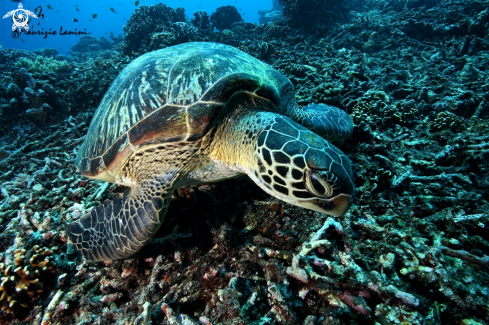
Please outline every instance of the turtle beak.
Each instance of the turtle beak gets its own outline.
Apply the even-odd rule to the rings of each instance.
[[[299,204],[303,207],[319,212],[335,216],[340,216],[344,214],[348,209],[351,205],[353,196],[351,195],[341,193],[333,197],[328,199],[324,198],[315,198],[298,200]]]

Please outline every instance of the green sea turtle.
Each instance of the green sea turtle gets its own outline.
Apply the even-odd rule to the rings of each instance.
[[[76,166],[84,176],[124,185],[130,187],[66,227],[69,237],[78,250],[87,258],[97,261],[127,258],[141,249],[154,235],[162,223],[173,192],[177,187],[224,180],[246,174],[264,191],[287,203],[336,216],[342,215],[349,207],[355,191],[350,160],[338,149],[326,140],[340,140],[351,135],[353,122],[346,113],[332,106],[312,104],[302,109],[296,104],[293,85],[287,78],[266,64],[239,50],[223,44],[194,42],[178,45],[142,55],[127,66],[114,81],[102,100],[93,118],[89,130],[76,158]]]

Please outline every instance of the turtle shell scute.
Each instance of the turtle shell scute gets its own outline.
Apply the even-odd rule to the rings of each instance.
[[[237,99],[235,93],[246,93],[259,98],[263,102],[262,109],[279,106],[281,95],[285,88],[293,88],[289,80],[264,63],[241,51],[224,44],[195,42],[182,44],[145,54],[136,59],[127,66],[114,81],[105,95],[95,113],[87,135],[78,153],[75,163],[80,172],[86,176],[107,181],[114,181],[118,171],[137,148],[144,146],[170,142],[179,143],[199,140],[217,123],[227,103]]]

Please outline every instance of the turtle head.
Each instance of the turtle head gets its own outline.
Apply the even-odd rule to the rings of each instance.
[[[257,139],[256,148],[254,154],[255,166],[249,174],[260,187],[268,193],[288,203],[330,215],[339,216],[345,213],[351,204],[355,191],[350,160],[337,148],[321,137],[286,117],[276,115],[261,132]]]

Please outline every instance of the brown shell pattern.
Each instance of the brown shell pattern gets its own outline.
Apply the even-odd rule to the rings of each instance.
[[[77,155],[76,166],[86,176],[112,181],[117,168],[131,155],[135,147],[155,143],[185,140],[196,140],[201,137],[219,114],[224,104],[234,92],[242,90],[262,93],[273,101],[278,101],[282,87],[289,86],[290,81],[264,63],[241,51],[223,44],[194,42],[179,45],[148,53],[134,60],[120,73],[108,90],[95,113],[87,135]]]

